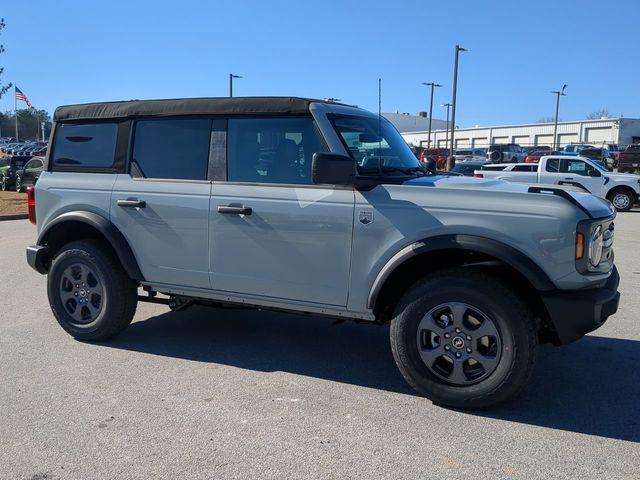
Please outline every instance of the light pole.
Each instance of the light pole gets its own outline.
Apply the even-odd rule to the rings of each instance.
[[[430,148],[431,138],[432,117],[433,99],[434,92],[434,88],[438,87],[442,87],[442,85],[433,82],[427,83],[422,81],[422,85],[431,87],[430,94],[429,118],[428,129],[428,148]]]
[[[450,160],[452,164],[455,161],[453,156],[455,145],[454,136],[455,124],[456,106],[457,88],[458,66],[459,56],[459,52],[464,52],[468,50],[457,45],[455,47],[454,74],[453,85],[452,108],[451,123],[452,121],[451,130],[451,153]]]
[[[242,76],[230,73],[229,76],[229,97],[233,97],[233,79],[238,78],[243,78]]]
[[[446,134],[445,143],[445,149],[448,149],[449,133],[449,119],[450,107],[453,105],[450,103],[446,103],[441,105],[442,107],[446,107],[447,111],[446,116],[446,125],[445,129],[446,131],[445,136]]]
[[[559,108],[560,96],[566,96],[565,90],[567,86],[565,83],[560,91],[552,91],[551,93],[555,94],[557,98],[556,99],[556,107],[554,127],[553,151],[557,150],[557,128],[558,124]]]

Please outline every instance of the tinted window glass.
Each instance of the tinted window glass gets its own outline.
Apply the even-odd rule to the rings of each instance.
[[[591,172],[595,170],[592,166],[583,161],[579,160],[568,160],[567,163],[566,173],[572,173],[577,174],[583,176],[588,176],[592,174]]]
[[[316,129],[311,118],[275,118],[267,119],[254,118],[250,119],[230,119],[228,123],[228,181],[295,184],[311,184],[311,165],[313,153],[328,151]]]
[[[206,180],[211,128],[211,119],[175,119],[145,120],[136,121],[135,134],[132,162],[132,174],[137,169],[145,178],[189,179],[194,180]]]
[[[95,123],[93,124],[60,124],[56,126],[53,156],[53,166],[76,167],[109,167],[113,166],[117,132],[117,123]]]
[[[528,164],[524,164],[522,165],[518,165],[514,166],[513,170],[516,171],[526,171],[531,172],[535,170],[538,168],[537,164],[533,164],[529,165]]]
[[[548,159],[546,165],[546,170],[547,172],[558,173],[560,170],[560,159],[555,159],[551,158],[553,159]]]

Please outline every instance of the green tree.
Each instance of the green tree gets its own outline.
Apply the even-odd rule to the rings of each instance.
[[[3,86],[1,80],[2,75],[4,71],[4,67],[0,66],[0,99],[12,86],[11,82],[8,84]],[[5,26],[4,18],[0,18],[0,32],[4,29],[6,25]],[[0,54],[4,52],[4,47],[1,43],[0,46]]]
[[[20,139],[37,139],[41,138],[41,123],[45,122],[45,139],[48,138],[51,127],[51,119],[49,114],[46,110],[30,109],[22,109],[17,111],[18,117],[18,126],[20,134]],[[0,132],[4,135],[10,135],[15,132],[15,114],[11,110],[0,114]]]

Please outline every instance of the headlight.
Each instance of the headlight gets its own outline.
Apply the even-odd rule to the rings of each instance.
[[[592,266],[596,267],[599,265],[602,258],[603,248],[603,236],[602,225],[598,225],[594,230],[590,237],[589,244],[589,261]]]

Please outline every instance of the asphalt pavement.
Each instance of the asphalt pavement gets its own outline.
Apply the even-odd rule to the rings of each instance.
[[[102,344],[81,343],[71,338],[55,322],[46,299],[46,279],[26,266],[24,248],[33,242],[36,229],[25,220],[0,222],[0,479],[89,479],[330,478],[423,479],[511,478],[598,478],[639,479],[640,467],[640,211],[618,215],[615,252],[622,279],[620,311],[599,330],[567,347],[541,346],[533,382],[518,399],[492,410],[478,413],[459,412],[436,406],[407,387],[394,365],[388,341],[388,327],[347,323],[335,325],[331,319],[266,312],[231,311],[197,307],[172,314],[165,306],[140,304],[133,324],[118,338]]]

